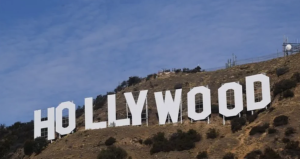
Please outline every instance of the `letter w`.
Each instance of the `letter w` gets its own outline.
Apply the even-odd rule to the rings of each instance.
[[[158,114],[159,120],[159,124],[165,124],[168,113],[169,114],[173,123],[177,123],[178,121],[178,115],[181,102],[181,97],[182,89],[176,89],[175,94],[175,99],[173,100],[171,93],[169,90],[165,92],[165,99],[164,101],[162,92],[155,92],[155,99],[157,107]]]

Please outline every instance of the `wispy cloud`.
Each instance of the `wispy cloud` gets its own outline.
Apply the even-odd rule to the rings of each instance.
[[[194,67],[199,64],[204,68],[221,66],[232,53],[236,53],[239,59],[277,52],[276,49],[281,49],[282,37],[286,35],[296,39],[300,33],[298,27],[300,23],[298,19],[300,14],[297,7],[300,3],[296,0],[286,1],[254,1],[215,1],[211,2],[197,1],[138,1],[134,0],[128,1],[113,0],[93,1],[70,1],[62,3],[61,1],[53,1],[54,4],[42,11],[23,15],[18,15],[14,8],[17,4],[5,4],[0,6],[7,8],[5,14],[1,14],[0,8],[0,35],[0,97],[0,122],[9,125],[17,121],[27,121],[33,119],[33,110],[56,106],[61,102],[72,100],[78,105],[82,105],[85,97],[95,96],[114,89],[119,82],[133,75],[144,76],[164,68],[171,68]]]

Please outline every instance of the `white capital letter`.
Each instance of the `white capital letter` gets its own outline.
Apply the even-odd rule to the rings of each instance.
[[[86,131],[88,129],[99,129],[106,128],[107,126],[107,125],[106,121],[95,123],[93,123],[93,98],[91,97],[89,98],[85,98],[85,127]]]
[[[47,109],[47,121],[41,121],[41,110],[35,110],[34,113],[34,138],[40,137],[41,135],[41,129],[43,128],[47,128],[48,130],[48,140],[52,140],[55,139],[55,133],[54,124],[55,126],[54,119],[54,107],[52,107]]]
[[[141,116],[142,110],[144,106],[147,95],[148,90],[142,90],[144,91],[140,91],[139,96],[137,101],[136,103],[131,92],[125,93],[124,93],[126,100],[127,103],[129,108],[132,115],[132,125],[141,125]]]
[[[271,102],[270,85],[270,80],[268,76],[261,74],[257,74],[259,75],[255,75],[246,77],[246,84],[247,106],[247,110],[250,111],[264,108]],[[255,95],[254,88],[254,82],[261,82],[262,96],[262,100],[259,102],[255,102],[255,98],[254,95]]]
[[[75,110],[76,108],[75,104],[69,101],[68,102],[64,102],[60,104],[59,105],[56,109],[56,132],[62,135],[65,135],[71,133],[76,127],[76,119],[75,114],[76,114]],[[68,127],[64,128],[62,124],[63,124],[62,120],[63,116],[62,113],[63,109],[68,109],[68,115],[69,113],[68,119],[68,123],[69,121]]]
[[[203,86],[199,87],[196,87],[189,91],[188,94],[188,117],[194,120],[202,120],[208,117],[211,113],[211,98],[210,89],[207,88]],[[197,93],[201,93],[203,98],[203,112],[199,113],[196,112],[195,105],[195,97]]]
[[[164,101],[162,92],[155,92],[155,100],[156,102],[159,119],[159,124],[165,124],[166,119],[168,114],[170,114],[171,119],[173,123],[177,123],[178,121],[178,116],[180,105],[181,99],[181,95],[182,89],[176,89],[175,94],[175,99],[173,100],[171,93],[169,90],[165,92],[165,101]]]
[[[108,95],[108,123],[110,124],[114,123],[116,127],[117,126],[123,126],[130,125],[130,119],[126,118],[128,119],[122,119],[116,120],[116,99],[115,94],[111,95]]]
[[[243,100],[242,87],[240,84],[233,82],[229,83],[227,83],[223,85],[218,89],[218,93],[219,109],[220,114],[224,115],[226,117],[230,117],[238,115],[243,109]],[[227,96],[226,91],[230,89],[232,89],[234,92],[234,98],[235,108],[231,109],[228,109],[227,106]]]

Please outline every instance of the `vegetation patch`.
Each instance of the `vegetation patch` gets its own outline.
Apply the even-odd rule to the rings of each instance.
[[[223,157],[223,159],[235,159],[235,155],[233,153],[230,152],[226,153]]]
[[[290,90],[287,90],[283,92],[282,95],[283,98],[290,98],[294,97],[294,92]]]
[[[269,127],[269,123],[265,123],[264,125],[260,126],[261,125],[253,127],[249,133],[250,135],[254,135],[258,133],[261,134],[265,132],[266,132],[266,131]]]
[[[152,139],[150,138],[146,138],[148,139],[144,140],[144,144],[147,145],[152,145],[153,143]]]
[[[273,125],[276,126],[281,126],[289,124],[288,123],[288,118],[289,120],[288,116],[282,115],[275,117],[275,119],[273,121]]]
[[[202,151],[201,153],[200,151],[196,157],[198,159],[208,159],[208,156],[207,151]]]
[[[23,149],[25,154],[27,155],[31,155],[33,152],[37,154],[41,153],[47,146],[50,143],[43,137],[39,137],[34,140],[30,140],[25,142],[24,144],[24,148]]]
[[[282,68],[277,68],[276,70],[276,74],[278,77],[287,73],[288,71],[289,73],[289,68],[287,67],[280,67]]]
[[[108,146],[109,146],[113,145],[116,141],[116,139],[112,137],[108,138],[105,142],[105,145]]]
[[[107,149],[101,150],[97,157],[97,159],[126,159],[127,155],[127,152],[123,149],[121,147],[109,146],[111,147],[107,147]]]
[[[214,139],[218,137],[219,133],[215,128],[209,128],[206,134],[207,139]]]
[[[274,97],[279,94],[280,94],[285,91],[290,89],[296,87],[297,83],[295,80],[289,79],[284,79],[282,80],[277,83],[276,82],[273,88],[273,93]]]
[[[163,132],[159,132],[152,137],[153,145],[150,151],[150,154],[152,154],[160,152],[178,151],[187,150],[191,149],[195,147],[195,142],[197,142],[201,140],[201,135],[194,130],[192,129],[188,130],[190,131],[184,132],[181,130],[177,130],[177,132],[172,134],[170,138],[168,139],[166,138],[164,133]]]
[[[246,154],[247,155],[243,158],[248,159],[258,159],[259,156],[263,154],[262,151],[258,150],[254,150],[250,152]]]
[[[269,128],[268,130],[268,134],[273,134],[277,132],[277,129],[273,128]]]
[[[181,89],[183,85],[181,84],[183,83],[177,83],[174,87],[174,89]]]
[[[260,157],[260,159],[282,159],[278,152],[275,151],[271,148],[269,147],[265,149],[264,154],[263,153]]]
[[[233,133],[242,129],[242,128],[246,123],[246,119],[242,117],[241,118],[237,117],[231,120],[231,129]]]
[[[289,136],[297,132],[296,131],[294,128],[290,127],[289,127],[287,128],[286,128],[285,132],[285,136]]]
[[[257,119],[258,115],[258,113],[254,113],[253,115],[247,115],[247,120],[250,124],[251,123]]]
[[[291,142],[290,141],[290,139],[288,138],[282,138],[282,142],[285,143]]]
[[[292,76],[291,79],[297,82],[298,84],[300,81],[300,73],[299,72],[295,72]]]

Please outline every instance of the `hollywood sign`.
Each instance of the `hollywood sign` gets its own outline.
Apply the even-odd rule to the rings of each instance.
[[[34,111],[34,138],[41,136],[41,128],[48,128],[48,140],[51,140],[55,138],[55,131],[61,135],[65,135],[71,133],[76,127],[76,107],[73,102],[67,101],[59,104],[56,108],[52,107],[47,109],[47,121],[41,121],[41,110]],[[270,81],[269,77],[263,74],[256,74],[258,75],[247,76],[245,80],[246,82],[246,93],[247,111],[251,111],[265,108],[271,102],[270,87]],[[230,117],[237,116],[243,109],[243,99],[242,86],[241,84],[234,82],[223,84],[218,90],[218,95],[219,113],[225,117]],[[203,86],[199,86],[191,89],[187,94],[187,113],[189,118],[195,121],[207,119],[211,113],[211,93],[209,88]],[[113,123],[116,126],[126,126],[130,125],[130,118],[122,119],[116,119],[116,94],[107,95],[108,109],[108,121],[103,121],[95,123],[93,121],[93,98],[85,98],[85,129],[102,129]],[[170,91],[165,91],[165,99],[163,96],[162,92],[155,92],[154,94],[158,113],[159,123],[161,125],[165,124],[168,115],[169,115],[173,123],[177,123],[181,103],[182,89],[176,89],[174,99],[173,98]],[[131,92],[124,93],[125,98],[132,115],[132,125],[142,125],[141,115],[147,96],[147,90],[141,90],[137,102],[135,101]],[[261,82],[262,96],[262,100],[259,102],[255,102],[254,82]],[[195,103],[195,98],[196,94],[202,94],[203,98],[203,110],[200,114],[196,112]],[[234,90],[234,100],[235,106],[232,110],[227,107],[227,101],[226,94],[227,90]],[[62,122],[62,112],[64,109],[68,109],[69,117],[69,124],[67,127],[63,127]]]

